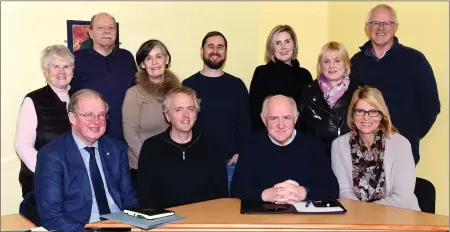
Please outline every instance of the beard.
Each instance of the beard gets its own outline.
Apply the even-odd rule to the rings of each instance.
[[[203,59],[204,62],[209,68],[214,69],[218,69],[222,67],[226,59],[226,55],[224,55],[223,59],[216,61],[218,62],[213,62],[210,58],[210,56],[216,55],[220,57],[218,58],[222,58],[222,56],[220,54],[216,53],[212,53],[208,56],[205,56],[204,54]]]

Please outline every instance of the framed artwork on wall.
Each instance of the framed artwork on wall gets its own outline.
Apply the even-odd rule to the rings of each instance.
[[[74,20],[67,20],[67,46],[69,50],[73,52],[76,51],[80,49],[87,49],[91,48],[92,44],[92,42],[88,34],[89,30],[90,21]],[[119,24],[117,21],[117,28],[116,33],[117,33],[116,37],[115,46],[119,48]]]

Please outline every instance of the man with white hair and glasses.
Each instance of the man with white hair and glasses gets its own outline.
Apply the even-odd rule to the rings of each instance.
[[[419,161],[420,157],[419,152],[419,142],[428,132],[431,128],[440,112],[440,102],[436,82],[432,68],[424,55],[419,51],[401,44],[395,34],[398,28],[397,15],[394,9],[390,5],[381,4],[374,7],[369,13],[365,24],[366,34],[369,36],[370,40],[360,47],[361,51],[355,54],[351,60],[352,64],[350,78],[357,79],[366,85],[374,87],[380,90],[383,95],[391,113],[392,121],[402,135],[406,137],[410,142],[412,147],[413,155],[416,165]]]

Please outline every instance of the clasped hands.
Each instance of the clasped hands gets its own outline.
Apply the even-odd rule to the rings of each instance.
[[[302,186],[299,185],[296,181],[290,180],[286,180],[286,181],[276,184],[272,187],[264,190],[261,195],[263,201],[268,202],[279,204],[294,204],[299,202],[305,199],[307,194],[306,189]]]

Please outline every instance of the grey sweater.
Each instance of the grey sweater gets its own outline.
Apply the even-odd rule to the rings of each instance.
[[[395,207],[413,210],[420,211],[417,199],[414,193],[416,178],[416,171],[410,143],[407,139],[398,133],[393,133],[386,140],[384,159],[383,164],[386,178],[385,181],[385,198],[374,202],[375,203]],[[333,141],[331,150],[332,168],[338,180],[340,188],[340,198],[356,200],[359,200],[353,190],[352,171],[352,161],[349,142],[350,136],[350,132]]]

